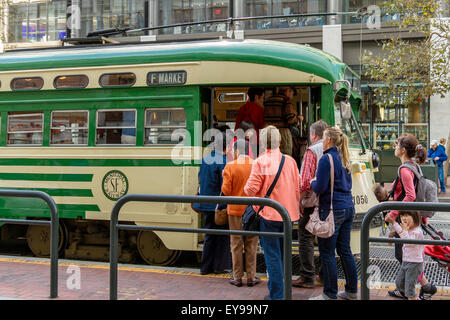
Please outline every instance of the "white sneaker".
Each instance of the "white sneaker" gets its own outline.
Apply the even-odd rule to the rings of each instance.
[[[307,299],[310,300],[335,300],[337,299],[333,299],[322,293],[321,295]]]
[[[338,298],[344,299],[347,300],[358,300],[357,295],[357,293],[352,293],[344,291],[341,291],[337,293]]]

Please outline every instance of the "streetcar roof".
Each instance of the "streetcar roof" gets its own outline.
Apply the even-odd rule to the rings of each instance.
[[[89,47],[80,47],[72,46],[57,48],[30,50],[10,51],[0,54],[0,71],[47,69],[74,67],[83,67],[173,62],[190,61],[231,61],[271,65],[298,70],[321,77],[333,83],[337,80],[344,79],[345,64],[332,55],[310,46],[267,40],[245,39],[247,40],[216,40],[155,44],[124,44]]]

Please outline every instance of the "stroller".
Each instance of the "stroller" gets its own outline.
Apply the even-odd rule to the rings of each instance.
[[[450,246],[426,245],[424,251],[425,254],[431,257],[432,260],[438,263],[438,265],[448,272],[450,275]],[[422,224],[422,229],[428,234],[435,240],[446,240],[441,232],[436,231],[431,225]]]

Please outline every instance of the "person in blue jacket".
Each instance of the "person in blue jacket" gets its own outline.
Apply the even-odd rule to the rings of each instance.
[[[445,181],[443,164],[448,158],[445,151],[445,148],[439,144],[437,140],[432,140],[431,143],[431,147],[428,151],[427,157],[432,160],[434,160],[436,164],[438,167],[438,174],[440,185],[441,192],[446,192],[446,181]]]
[[[319,159],[316,175],[316,179],[311,180],[311,188],[319,197],[319,216],[322,221],[326,219],[330,213],[332,201],[335,227],[335,231],[332,237],[326,238],[318,238],[319,252],[322,265],[322,271],[324,286],[322,294],[309,300],[336,300],[338,297],[347,300],[356,300],[358,280],[356,264],[350,246],[350,239],[352,224],[355,214],[355,208],[353,203],[351,190],[352,186],[351,169],[348,147],[348,139],[338,127],[328,127],[323,134],[323,156]],[[345,291],[338,292],[338,271],[335,252],[338,254],[341,260],[346,280]],[[334,178],[333,199],[331,199],[331,165],[328,154],[332,155],[334,171]]]
[[[202,160],[198,176],[199,180],[199,195],[208,196],[220,196],[223,179],[222,174],[227,161],[226,153],[227,149],[226,137],[226,133],[222,131],[214,136],[214,148],[211,153],[205,156]],[[202,275],[213,273],[219,274],[224,273],[231,269],[231,262],[230,239],[229,235],[205,234],[202,253],[200,271]],[[193,208],[203,214],[204,224],[204,228],[209,229],[228,229],[228,224],[224,225],[215,225],[215,211],[217,204],[208,204],[194,203]]]

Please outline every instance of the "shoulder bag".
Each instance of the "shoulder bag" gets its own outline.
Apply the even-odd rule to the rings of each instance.
[[[328,238],[334,235],[335,229],[333,209],[333,200],[334,178],[334,165],[333,160],[330,154],[327,154],[329,158],[330,162],[331,180],[331,200],[330,211],[327,217],[324,221],[320,220],[319,211],[318,206],[315,207],[314,212],[310,216],[309,222],[306,224],[305,229],[318,237],[323,238]]]
[[[242,216],[242,229],[246,231],[259,231],[260,219],[260,214],[259,216],[260,211],[265,207],[261,205],[257,212],[254,210],[253,205],[248,205]],[[266,193],[265,198],[269,198],[278,180],[282,170],[284,164],[285,158],[284,154],[282,157],[281,162],[274,180]]]
[[[228,224],[228,218],[227,209],[227,205],[225,205],[217,204],[215,211],[215,218],[214,218],[216,226],[217,225],[224,225]],[[223,196],[223,194],[221,191],[220,196]]]

